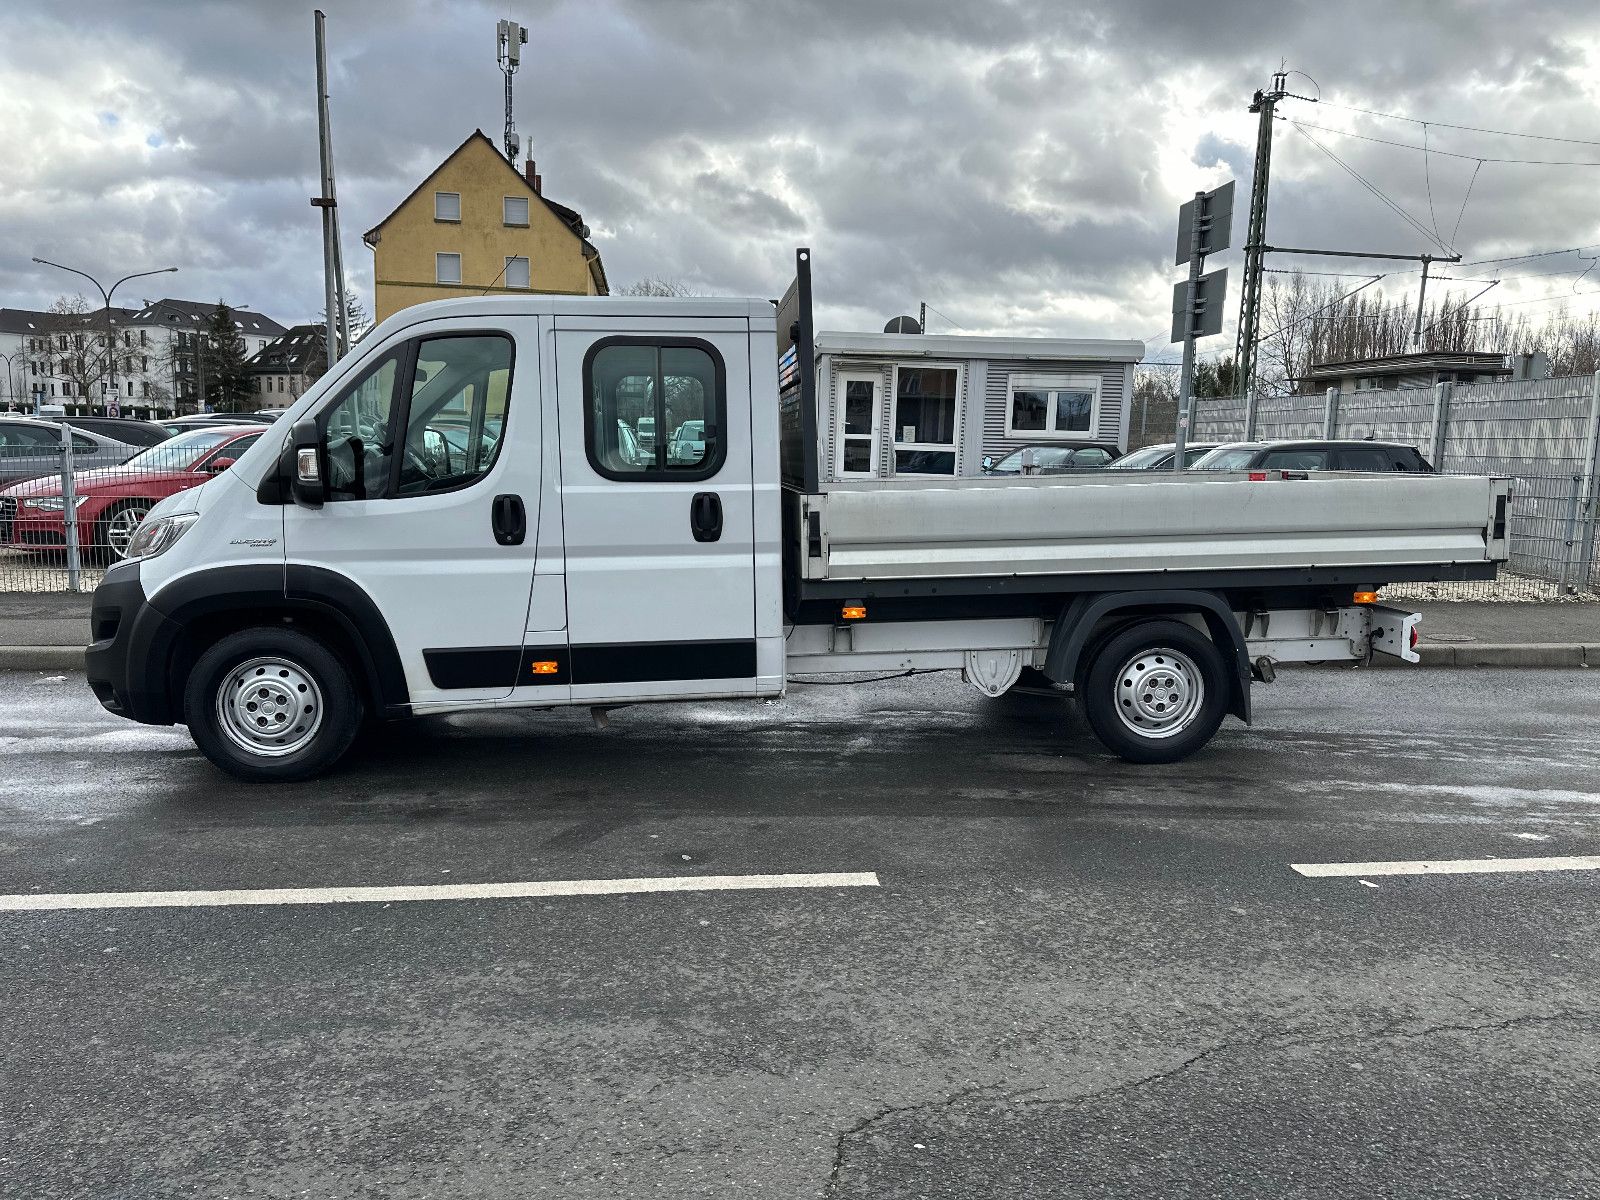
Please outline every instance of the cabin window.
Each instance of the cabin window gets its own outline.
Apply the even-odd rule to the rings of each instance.
[[[894,472],[898,475],[955,475],[960,420],[961,369],[953,366],[920,366],[897,366],[895,370],[894,437]]]
[[[1100,398],[1100,379],[1095,376],[1016,374],[1010,378],[1006,431],[1008,436],[1029,439],[1075,438],[1092,436],[1098,425]]]
[[[724,362],[714,346],[700,339],[614,337],[597,340],[585,356],[584,369],[586,451],[591,465],[600,476],[616,480],[699,480],[716,475],[726,456],[727,401]]]

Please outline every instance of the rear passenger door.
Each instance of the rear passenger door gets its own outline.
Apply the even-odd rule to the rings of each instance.
[[[570,667],[573,700],[597,701],[754,694],[756,673],[754,516],[748,321],[726,318],[698,320],[683,336],[629,330],[624,320],[558,316],[556,342]]]

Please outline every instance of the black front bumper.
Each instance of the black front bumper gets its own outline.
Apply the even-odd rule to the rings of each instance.
[[[99,702],[110,712],[146,724],[172,725],[176,719],[168,679],[173,650],[182,631],[180,626],[148,602],[139,575],[140,563],[128,562],[111,567],[94,593],[91,614],[91,643],[86,652],[86,677]]]

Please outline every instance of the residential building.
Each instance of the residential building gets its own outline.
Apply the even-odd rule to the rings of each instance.
[[[1126,448],[1135,366],[1145,351],[1140,341],[938,335],[910,333],[861,334],[823,331],[815,335],[819,406],[819,454],[824,478],[833,480],[980,474],[984,457],[999,457],[1021,446],[1103,444]]]
[[[578,212],[546,198],[532,158],[520,174],[480,129],[460,145],[385,218],[362,236],[374,252],[375,316],[380,321],[409,305],[448,297],[525,292],[606,295],[608,287],[599,252],[588,239],[589,231]]]
[[[82,313],[64,314],[18,309],[0,309],[0,357],[0,382],[0,409],[27,412],[39,404],[61,405],[67,415],[103,415],[113,404],[125,415],[158,417],[198,409],[203,367],[195,351],[217,305],[183,300],[144,301],[140,308],[92,309]],[[230,308],[248,353],[258,352],[286,331],[278,322],[250,310]]]
[[[326,371],[326,332],[324,324],[301,324],[293,327],[251,357],[248,367],[260,409],[283,409],[288,407]]]
[[[1431,388],[1439,383],[1470,383],[1503,381],[1529,369],[1531,356],[1513,356],[1517,361],[1509,361],[1506,354],[1475,351],[1419,351],[1362,359],[1318,364],[1308,369],[1298,381],[1300,394],[1319,394],[1331,388],[1344,393],[1368,390],[1413,389]]]

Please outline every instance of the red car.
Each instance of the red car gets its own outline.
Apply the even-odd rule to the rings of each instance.
[[[216,425],[184,433],[146,449],[119,466],[78,472],[74,474],[79,542],[86,559],[117,561],[123,558],[137,526],[158,500],[202,483],[227,468],[266,431],[259,425],[237,426]],[[60,548],[67,544],[60,476],[49,476],[12,485],[0,493],[0,545],[16,549]]]

